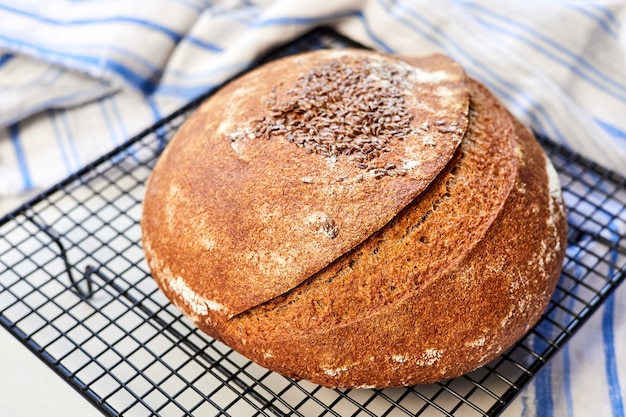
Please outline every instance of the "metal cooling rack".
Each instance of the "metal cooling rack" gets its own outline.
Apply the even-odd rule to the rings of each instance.
[[[13,212],[0,219],[0,323],[36,355],[106,415],[143,416],[218,415],[251,416],[255,415],[428,416],[490,416],[499,414],[550,357],[554,355],[625,278],[626,242],[616,231],[626,223],[626,180],[543,138],[541,142],[559,171],[569,212],[569,246],[558,288],[540,323],[497,360],[465,376],[431,385],[378,390],[331,390],[303,381],[294,381],[261,368],[195,329],[160,293],[149,274],[140,245],[139,219],[145,182],[163,146],[198,103],[198,100]],[[354,46],[351,42],[327,30],[317,30],[280,49],[275,55],[320,48]]]

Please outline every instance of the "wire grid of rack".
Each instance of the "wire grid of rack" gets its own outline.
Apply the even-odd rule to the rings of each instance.
[[[340,415],[369,416],[434,415],[492,416],[498,414],[616,288],[626,274],[626,242],[617,231],[626,223],[626,180],[545,139],[539,138],[560,174],[568,211],[568,247],[563,273],[556,291],[540,322],[497,360],[465,376],[435,384],[393,389],[327,389],[305,381],[295,381],[264,369],[197,330],[158,290],[148,271],[140,244],[140,211],[145,182],[164,145],[199,102],[201,98],[23,206],[0,219],[0,323],[36,355],[106,415],[142,416],[217,415]],[[313,49],[356,45],[325,28],[312,32],[282,48],[269,57]]]

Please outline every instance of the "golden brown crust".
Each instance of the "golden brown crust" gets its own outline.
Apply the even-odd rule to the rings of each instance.
[[[472,82],[472,108],[469,128],[453,167],[444,172],[420,198],[383,229],[326,270],[370,258],[364,271],[355,267],[357,277],[343,285],[334,285],[349,274],[330,280],[321,273],[314,284],[305,283],[286,296],[244,313],[225,323],[197,324],[202,328],[264,366],[297,378],[305,378],[326,386],[392,386],[431,382],[460,375],[486,363],[507,348],[535,323],[544,309],[556,283],[563,257],[565,218],[558,202],[550,194],[544,154],[527,130],[517,122],[512,122],[508,114],[482,86]],[[476,236],[463,225],[482,210],[488,211],[486,236]],[[446,229],[446,216],[457,231],[447,230],[436,243],[425,250],[418,237],[424,232],[439,233]],[[464,192],[442,203],[421,223],[424,206],[447,192]],[[487,196],[497,200],[496,189],[504,193],[503,206],[480,200],[481,194],[487,193],[489,180],[495,189]],[[360,309],[360,285],[377,290],[366,295],[368,303]],[[403,297],[385,299],[385,293],[402,293],[401,277],[414,286],[405,288]],[[396,242],[404,237],[406,241],[383,254],[385,242]],[[450,260],[450,250],[465,248],[460,257]],[[399,233],[418,223],[413,236]],[[449,187],[451,177],[467,186]],[[466,196],[475,188],[470,202]],[[372,254],[372,247],[380,249],[376,255]],[[385,260],[378,270],[376,261]],[[470,218],[452,213],[454,209]],[[349,315],[339,317],[349,307]],[[406,273],[415,267],[415,274]]]
[[[213,285],[192,263],[205,267],[206,246],[199,252],[187,248],[202,247],[203,229],[212,229],[221,220],[188,215],[187,209],[198,210],[218,193],[235,206],[243,196],[230,196],[212,180],[203,186],[203,170],[192,169],[193,179],[176,174],[176,186],[187,181],[191,190],[175,196],[179,204],[172,213],[189,217],[198,223],[191,235],[175,228],[162,235],[164,215],[154,207],[172,186],[170,182],[162,183],[166,170],[151,181],[147,195],[149,207],[144,212],[144,247],[152,272],[164,292],[198,327],[265,367],[296,378],[304,378],[329,387],[382,387],[431,382],[459,375],[488,362],[517,340],[538,320],[556,285],[565,251],[565,216],[558,180],[547,158],[529,131],[510,115],[487,89],[471,79],[463,82],[471,100],[468,126],[461,144],[423,191],[420,178],[434,166],[416,176],[418,185],[399,185],[408,176],[392,176],[375,179],[378,189],[365,181],[350,184],[359,191],[357,201],[341,195],[352,220],[369,232],[355,231],[338,255],[329,256],[321,249],[319,260],[309,251],[297,278],[287,278],[288,286],[275,286],[248,298],[227,285],[220,288],[220,298],[198,287],[200,281]],[[250,141],[246,146],[260,144],[254,158],[267,158],[264,169],[288,170],[273,153],[279,151],[311,164],[320,155],[294,153],[291,144],[270,139],[262,142]],[[194,118],[181,132],[179,141],[195,151],[184,153],[182,145],[167,149],[189,158],[198,152],[193,132],[211,132],[200,126],[207,116]],[[409,63],[432,73],[451,66],[445,57],[436,56],[426,59],[405,59]],[[378,198],[383,211],[375,228],[358,223],[364,211]],[[238,238],[261,231],[246,223],[240,226],[226,224]],[[237,291],[246,291],[266,276],[258,270],[252,279],[236,282]],[[229,261],[211,267],[225,277],[233,263]],[[247,170],[237,170],[235,160],[228,175],[250,175]],[[254,171],[254,180],[265,184],[260,171]],[[323,233],[333,233],[334,224],[326,224]],[[397,200],[398,192],[413,196],[405,200]],[[333,242],[345,228],[342,223],[339,234],[326,242]],[[452,113],[461,121],[463,116],[455,109]],[[452,149],[445,146],[438,150],[444,154]],[[428,108],[444,112],[431,102]],[[244,302],[228,300],[232,297],[243,298]]]
[[[454,158],[426,190],[386,225],[358,246],[288,293],[255,308],[250,309],[231,320],[229,327],[260,317],[262,324],[254,327],[251,337],[275,340],[293,339],[294,335],[323,331],[364,319],[389,305],[400,301],[412,295],[431,280],[437,279],[464,259],[485,234],[498,215],[514,184],[518,166],[515,150],[515,131],[506,111],[493,97],[479,97],[483,102],[472,103],[468,132]],[[473,195],[470,204],[467,195]]]
[[[144,245],[157,275],[169,275],[173,281],[184,275],[186,286],[210,302],[214,314],[230,317],[286,292],[358,244],[385,224],[426,188],[453,155],[466,129],[469,99],[463,69],[442,55],[416,60],[413,67],[398,59],[364,51],[347,50],[322,53],[311,53],[278,61],[250,73],[228,85],[203,104],[181,129],[159,160],[148,185],[143,208]],[[362,101],[369,123],[384,118],[379,131],[370,125],[369,137],[383,137],[383,130],[394,123],[394,114],[386,114],[384,91],[394,89],[399,91],[387,99],[392,104],[402,104],[396,96],[400,95],[411,118],[404,127],[391,132],[390,138],[372,160],[361,162],[355,158],[373,147],[365,144],[348,155],[310,153],[306,149],[326,131],[333,133],[335,124],[348,131],[344,136],[358,141],[363,117],[349,118],[359,111],[350,101],[345,115],[335,117],[324,130],[322,122],[311,123],[316,132],[304,133],[311,140],[299,147],[287,139],[288,134],[297,135],[298,129],[267,135],[268,129],[289,121],[291,102],[303,99],[290,91],[297,85],[315,91],[311,98],[318,98],[327,80],[320,82],[307,76],[312,67],[321,75],[337,62],[344,70],[346,82],[336,88],[360,87],[353,95],[372,98]],[[272,113],[279,113],[282,120],[262,120]],[[302,122],[305,116],[297,114],[292,122]],[[354,74],[362,77],[354,81],[348,78]],[[334,135],[332,145],[341,145]],[[383,167],[377,171],[369,165]]]

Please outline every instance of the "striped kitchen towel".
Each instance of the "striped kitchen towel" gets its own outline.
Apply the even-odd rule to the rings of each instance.
[[[626,4],[623,0],[514,2],[478,0],[346,0],[296,2],[291,0],[0,0],[0,197],[49,186],[118,145],[186,103],[247,67],[258,55],[319,25],[330,26],[359,42],[381,51],[413,55],[442,51],[461,63],[471,76],[486,84],[516,116],[531,128],[613,170],[626,175]],[[595,327],[587,326],[515,402],[505,415],[550,416],[625,415],[626,363],[626,316],[626,288],[621,288],[594,319],[598,321]],[[625,235],[624,223],[617,225],[616,234]]]
[[[48,186],[78,169],[177,108],[246,67],[257,55],[318,25],[328,25],[373,48],[394,53],[421,54],[442,50],[461,63],[472,76],[488,85],[517,116],[530,127],[615,170],[626,173],[626,34],[623,23],[626,7],[623,1],[583,2],[510,2],[457,0],[441,2],[387,0],[315,2],[272,1],[136,0],[0,0],[0,195]]]

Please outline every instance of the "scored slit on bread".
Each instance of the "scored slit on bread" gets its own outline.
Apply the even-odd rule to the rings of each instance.
[[[544,155],[524,127],[511,121],[508,114],[482,86],[471,81],[472,108],[468,132],[454,160],[425,192],[386,226],[349,254],[289,293],[225,322],[223,334],[218,324],[205,329],[264,365],[294,377],[302,377],[327,386],[394,386],[437,381],[467,372],[495,357],[527,331],[546,306],[559,274],[564,240],[565,220],[560,201],[544,186],[549,180]],[[444,204],[450,202],[450,210],[467,210],[468,204],[480,212],[479,193],[485,190],[477,187],[469,202],[465,193],[458,196],[465,201],[450,201],[448,186],[454,181],[476,181],[481,174],[488,178],[503,176],[500,205],[491,201],[483,232],[464,241],[472,232],[459,231],[439,237],[440,247],[424,251],[425,258],[417,259],[424,244],[418,237],[434,215],[443,215]],[[351,281],[330,290],[326,274],[361,260],[368,257],[365,269],[355,271]],[[381,253],[381,242],[396,243],[399,236],[406,238],[410,248]],[[506,127],[497,134],[489,129],[491,122],[483,115],[494,112]],[[368,293],[360,304],[358,289],[360,283],[376,289],[377,298]],[[460,256],[449,258],[442,247],[462,248]],[[495,153],[500,164],[480,158],[482,152]],[[340,304],[336,315],[321,312],[334,303]],[[298,364],[306,357],[306,368],[297,373]],[[463,229],[464,223],[452,218],[455,227]],[[412,239],[404,232],[416,225]],[[388,263],[380,263],[376,256],[387,257]],[[347,317],[340,315],[346,308],[351,311]],[[437,233],[436,219],[430,232]],[[475,158],[473,166],[464,158]],[[439,204],[436,210],[431,210],[432,203]]]
[[[159,239],[153,239],[148,232],[143,246],[156,254],[153,263],[160,262],[174,280],[184,272],[186,285],[217,308],[214,314],[232,316],[286,292],[361,242],[385,224],[426,188],[452,157],[466,130],[469,101],[463,69],[447,57],[439,55],[414,60],[418,68],[393,57],[361,50],[318,51],[276,61],[230,83],[202,104],[183,126],[161,156],[149,181],[143,219],[143,230],[159,230]],[[326,62],[338,60],[361,79],[358,96],[373,90],[383,93],[388,86],[376,71],[381,67],[398,72],[390,78],[403,77],[395,88],[401,91],[412,119],[408,121],[409,133],[389,141],[387,149],[367,164],[403,166],[403,174],[377,177],[375,171],[357,166],[350,155],[320,155],[287,140],[288,132],[257,136],[259,120],[274,112],[273,107],[284,102],[298,101],[299,95],[290,91],[311,72],[327,73]],[[158,201],[163,205],[151,205],[149,201]],[[313,90],[319,85],[311,80]],[[344,125],[351,123],[344,115]]]
[[[262,365],[292,377],[303,378],[330,387],[385,387],[437,381],[465,373],[491,360],[518,339],[538,319],[556,285],[565,249],[565,214],[555,172],[534,138],[483,85],[466,77],[459,66],[441,55],[425,58],[399,58],[362,51],[324,52],[284,59],[264,67],[226,87],[209,100],[191,117],[161,157],[148,186],[142,220],[144,249],[153,274],[162,290],[199,328]],[[355,179],[364,172],[352,159],[338,157],[329,165],[326,144],[319,153],[304,148],[308,138],[286,137],[291,131],[279,128],[295,120],[275,121],[293,108],[279,104],[320,62],[342,63],[340,58],[349,56],[344,64],[376,59],[406,71],[409,65],[425,81],[404,94],[419,94],[421,105],[413,96],[412,123],[418,135],[399,142],[380,164],[409,153],[418,144],[426,159],[405,173]],[[425,138],[419,106],[430,108],[431,126],[441,143]],[[299,250],[290,268],[268,268],[268,262],[280,262],[280,251]],[[265,130],[279,126],[277,135],[241,135],[242,131],[261,124]],[[245,257],[260,247],[266,248],[265,259]],[[276,77],[291,68],[287,81],[275,88]],[[215,239],[217,228],[225,237]],[[233,244],[233,236],[243,240]]]

